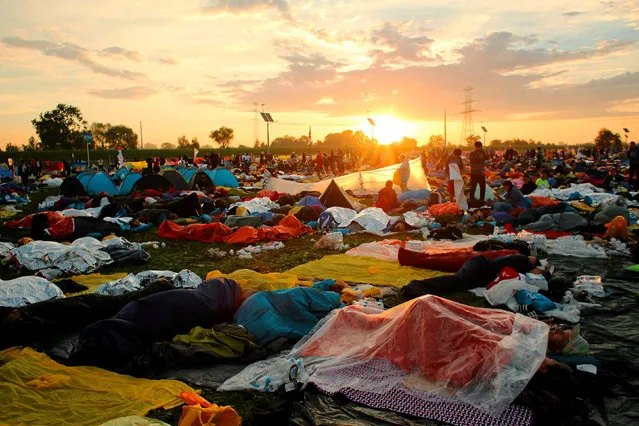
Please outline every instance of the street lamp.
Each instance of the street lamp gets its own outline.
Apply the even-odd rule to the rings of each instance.
[[[374,129],[376,125],[375,121],[370,116],[366,118],[371,126],[371,142],[375,141],[374,140]]]
[[[625,135],[626,144],[628,141],[628,135],[630,132],[628,128],[623,128]]]
[[[260,113],[267,126],[267,154],[270,154],[270,136],[269,129],[270,123],[271,123],[275,122],[270,113],[262,112]]]
[[[486,144],[486,138],[487,128],[484,126],[481,127],[484,133],[483,143],[485,147]]]

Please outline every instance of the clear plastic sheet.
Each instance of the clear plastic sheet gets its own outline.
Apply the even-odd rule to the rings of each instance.
[[[163,271],[149,270],[141,272],[137,274],[130,274],[123,278],[103,284],[96,289],[95,293],[105,295],[120,295],[142,289],[152,282],[158,279],[163,278],[170,280],[172,284],[175,288],[196,288],[202,283],[202,279],[196,274],[189,270],[185,269],[177,273],[170,271]]]
[[[383,242],[376,242],[364,243],[346,252],[347,256],[355,256],[372,257],[380,260],[391,261],[397,261],[398,259],[399,245],[389,244],[384,244],[385,239]]]
[[[554,240],[548,240],[547,243],[546,250],[549,255],[555,255],[588,258],[607,258],[608,256],[603,248],[595,244],[587,244],[582,235],[578,235],[574,236],[561,237]]]
[[[353,219],[357,214],[355,211],[347,208],[339,207],[331,207],[327,209],[321,214],[330,214],[337,224],[339,225]]]
[[[305,191],[312,191],[323,192],[333,179],[343,190],[353,190],[362,189],[370,191],[378,191],[384,187],[387,181],[392,181],[395,171],[399,168],[400,164],[397,164],[378,169],[366,171],[360,171],[330,179],[326,179],[312,183],[299,183],[277,178],[270,178],[266,188],[283,193],[296,194]],[[407,184],[408,188],[413,190],[420,189],[431,189],[427,178],[421,166],[421,162],[419,158],[409,161],[409,162],[410,168],[410,176]]]
[[[0,306],[11,307],[18,307],[47,300],[65,297],[59,287],[43,278],[32,276],[25,276],[6,281],[0,280]]]
[[[279,204],[272,201],[267,197],[260,198],[256,198],[248,201],[243,202],[239,202],[231,205],[230,208],[237,207],[242,207],[246,209],[250,213],[263,213],[271,210],[271,209],[280,207]]]
[[[549,327],[542,322],[520,315],[498,310],[474,308],[434,296],[426,296],[405,303],[380,314],[365,314],[358,305],[343,308],[326,318],[287,355],[277,361],[271,360],[252,365],[224,384],[220,390],[248,389],[256,381],[268,374],[277,375],[286,359],[302,359],[311,382],[320,383],[335,390],[346,388],[378,394],[386,393],[399,386],[416,394],[428,393],[465,402],[493,416],[499,416],[523,390],[545,358]],[[336,371],[363,365],[375,361],[389,366],[375,373],[360,376],[336,375]]]
[[[353,222],[355,222],[362,226],[367,231],[383,231],[389,225],[390,217],[380,208],[374,207],[370,207],[363,210],[351,219],[340,224],[339,227],[348,227]]]

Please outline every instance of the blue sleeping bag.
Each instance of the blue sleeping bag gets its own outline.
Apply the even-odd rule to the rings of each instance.
[[[428,199],[430,196],[430,191],[426,189],[421,189],[419,190],[412,190],[406,191],[398,195],[398,201],[403,202],[409,200],[409,199],[420,200]]]
[[[341,307],[340,295],[333,292],[324,292],[311,288],[298,287],[290,289],[260,292],[249,297],[239,308],[234,319],[235,323],[244,327],[255,336],[260,344],[264,345],[278,338],[300,339],[308,333],[317,323],[321,319],[334,309]]]

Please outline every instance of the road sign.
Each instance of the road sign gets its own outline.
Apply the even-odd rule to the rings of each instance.
[[[83,136],[83,141],[87,143],[91,143],[93,142],[93,138],[91,133],[84,133]]]

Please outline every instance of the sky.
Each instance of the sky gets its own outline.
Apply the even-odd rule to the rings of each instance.
[[[34,133],[31,120],[60,103],[78,106],[87,121],[126,125],[138,132],[142,122],[144,144],[175,143],[178,136],[197,137],[203,145],[211,142],[209,132],[223,125],[235,129],[235,144],[252,145],[256,137],[266,141],[266,127],[256,111],[266,110],[275,118],[270,137],[312,135],[313,140],[347,129],[361,130],[387,144],[408,135],[425,144],[432,134],[444,134],[444,110],[447,115],[447,140],[458,144],[462,134],[465,88],[472,87],[474,134],[482,134],[481,125],[487,128],[486,140],[518,138],[575,144],[591,141],[602,126],[623,134],[627,127],[632,141],[639,132],[639,0],[600,1],[586,0],[539,0],[532,2],[505,0],[410,1],[406,0],[251,0],[155,1],[0,0],[0,148],[10,142],[21,145]],[[376,119],[375,130],[366,122],[367,115]]]

